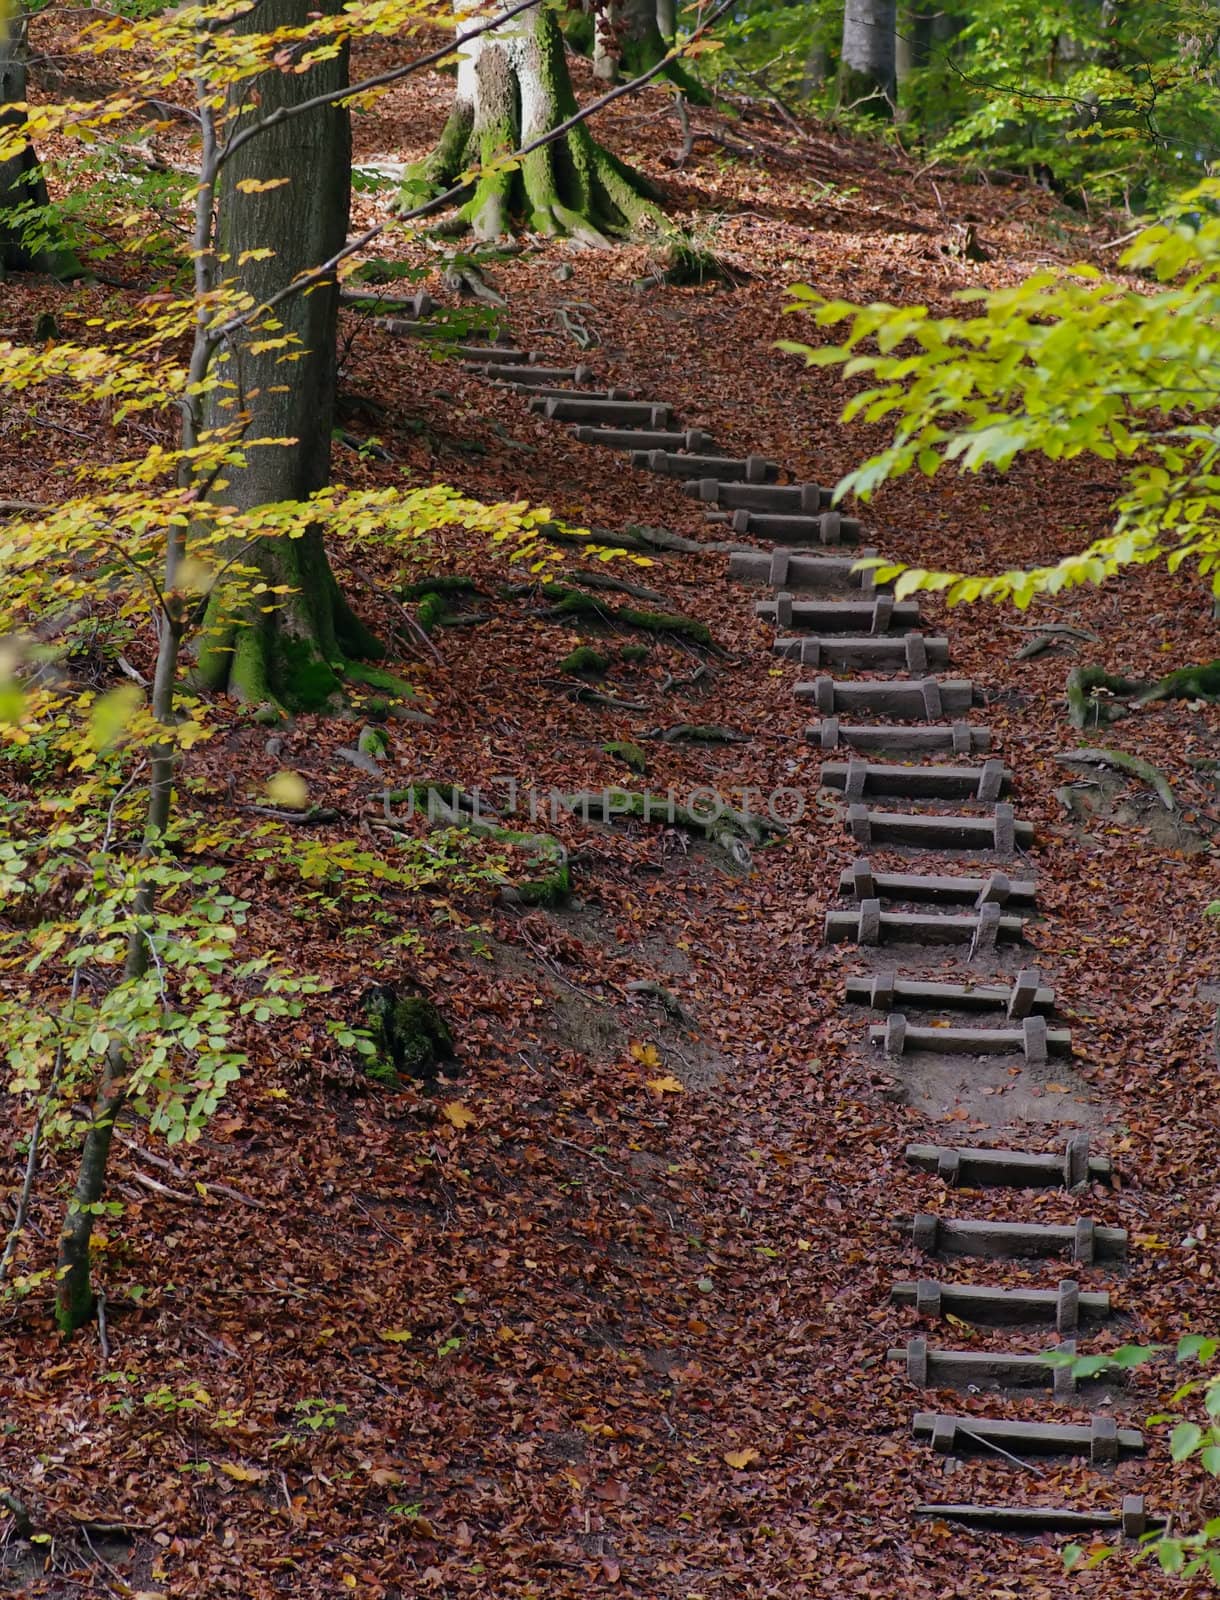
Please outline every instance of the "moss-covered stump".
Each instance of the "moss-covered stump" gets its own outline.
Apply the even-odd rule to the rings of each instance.
[[[520,831],[489,823],[477,818],[469,818],[460,825],[492,842],[515,847],[526,853],[525,874],[522,878],[506,883],[501,893],[502,898],[530,906],[555,907],[566,903],[571,893],[570,865],[567,850],[559,840],[550,835]]]
[[[450,1030],[439,1010],[429,998],[416,992],[405,992],[395,985],[377,985],[366,993],[362,1004],[366,1023],[377,1050],[366,1069],[367,1076],[377,1081],[394,1084],[404,1078],[420,1080],[434,1078],[444,1065],[456,1059],[454,1041]]]
[[[1065,691],[1069,719],[1075,727],[1082,729],[1114,722],[1126,715],[1129,708],[1113,697],[1131,697],[1146,689],[1146,683],[1117,675],[1098,665],[1083,665],[1072,670],[1068,675]]]

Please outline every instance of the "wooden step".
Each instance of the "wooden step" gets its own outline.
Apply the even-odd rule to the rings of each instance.
[[[1078,1382],[1070,1365],[1053,1363],[1038,1352],[994,1352],[930,1347],[926,1338],[920,1335],[911,1338],[906,1347],[887,1351],[889,1361],[904,1364],[907,1381],[920,1388],[974,1389],[1039,1389],[1050,1390],[1057,1402],[1071,1403],[1077,1396]],[[1055,1346],[1055,1353],[1075,1360],[1077,1352],[1076,1340],[1068,1339]],[[1096,1380],[1113,1383],[1125,1380],[1120,1368],[1108,1367],[1098,1374]]]
[[[708,455],[688,455],[674,454],[664,451],[649,451],[635,453],[632,458],[633,466],[680,479],[695,479],[713,474],[723,480],[733,479],[753,484],[764,484],[773,481],[779,474],[778,464],[760,456],[751,455],[745,458],[725,458]]]
[[[848,681],[822,676],[810,682],[796,684],[794,691],[798,699],[810,699],[825,716],[854,712],[865,712],[902,720],[936,722],[943,716],[956,717],[966,714],[975,702],[975,687],[971,680],[928,677],[914,680],[874,680]]]
[[[903,636],[862,636],[840,635],[805,637],[777,637],[773,643],[773,652],[782,657],[799,661],[803,665],[834,668],[841,670],[894,671],[919,676],[931,669],[947,667],[949,660],[948,639],[942,636],[931,637],[912,631]],[[761,602],[754,608],[761,614],[768,608],[775,610],[772,602]]]
[[[697,429],[682,431],[661,431],[580,425],[575,430],[575,435],[580,443],[630,451],[662,450],[674,452],[685,451],[696,452],[711,449],[714,442],[711,435]]]
[[[552,420],[579,423],[601,422],[626,426],[638,425],[653,429],[667,429],[671,421],[671,408],[666,404],[637,400],[621,400],[586,398],[577,395],[538,397],[530,402],[530,409]]]
[[[901,978],[891,969],[872,975],[848,976],[845,983],[846,1001],[885,1011],[915,1007],[975,1011],[1003,1010],[1010,1019],[1019,1019],[1036,1012],[1044,1015],[1053,1011],[1055,1002],[1054,989],[1041,986],[1037,968],[1021,969],[1011,986],[928,982]]]
[[[1121,1512],[1108,1512],[1037,1505],[1001,1506],[972,1503],[922,1503],[915,1508],[914,1515],[969,1527],[1026,1537],[1047,1533],[1120,1532],[1125,1539],[1139,1540],[1149,1533],[1163,1533],[1168,1527],[1166,1519],[1151,1516],[1146,1512],[1144,1496],[1139,1495],[1123,1496]]]
[[[841,872],[839,885],[840,893],[860,901],[873,898],[902,901],[928,901],[940,904],[966,903],[978,908],[987,903],[1031,909],[1035,904],[1036,886],[1034,879],[1015,880],[999,869],[985,876],[874,872],[869,859],[863,856]]]
[[[514,369],[506,370],[500,378],[492,380],[496,387],[531,396],[530,409],[537,411],[542,409],[538,401],[561,400],[574,396],[591,402],[635,403],[635,397],[630,389],[622,388],[594,389],[575,389],[568,385],[534,384],[516,381],[519,373],[528,369]]]
[[[991,747],[991,730],[959,720],[948,726],[926,726],[902,727],[879,725],[851,725],[842,723],[839,717],[833,715],[806,729],[806,739],[824,749],[835,749],[843,746],[875,753],[922,755],[944,751],[960,755],[987,752]]]
[[[771,485],[754,482],[730,481],[713,476],[689,481],[683,485],[682,493],[703,502],[736,509],[760,511],[784,511],[810,515],[831,505],[833,491],[815,484]]]
[[[805,554],[786,550],[771,552],[748,550],[731,552],[729,559],[729,578],[815,588],[839,586],[858,589],[871,601],[876,595],[875,568],[857,571],[855,558]],[[865,550],[860,555],[876,555],[874,550]]]
[[[581,364],[568,368],[527,364],[511,371],[502,370],[506,363],[486,361],[473,369],[493,382],[510,384],[515,388],[542,388],[561,385],[585,385],[593,382],[595,375],[593,367]]]
[[[865,947],[891,943],[912,943],[920,945],[969,944],[971,956],[994,949],[998,943],[1016,943],[1024,937],[1024,921],[1018,917],[1003,916],[996,904],[989,905],[972,914],[894,912],[883,910],[879,899],[865,899],[856,911],[827,911],[824,921],[824,943],[831,944],[856,942]]]
[[[1075,1333],[1082,1322],[1102,1322],[1112,1313],[1109,1293],[1081,1291],[1076,1280],[1062,1280],[1055,1289],[1009,1288],[919,1280],[895,1283],[891,1291],[892,1303],[913,1306],[920,1315],[938,1319],[947,1316],[975,1325],[1002,1326],[1051,1323],[1062,1336]]]
[[[817,636],[842,635],[870,638],[893,636],[905,648],[905,635],[917,630],[920,620],[918,603],[910,601],[896,602],[891,593],[879,592],[871,599],[863,600],[784,596],[792,608],[783,612],[787,620],[781,623],[777,600],[757,602],[754,609],[757,615],[780,626],[812,631]],[[793,552],[781,547],[772,553],[766,581],[778,590],[786,583]],[[829,644],[828,639],[799,640],[800,645]],[[795,653],[791,648],[780,652],[790,656]],[[785,640],[785,645],[795,645],[797,640]],[[925,643],[930,647],[933,641],[925,637]]]
[[[739,509],[734,511],[708,513],[711,519],[726,518],[734,533],[769,539],[776,543],[797,547],[839,546],[858,543],[862,526],[857,519],[845,517],[833,510],[812,514],[768,513]]]
[[[932,800],[976,800],[983,803],[994,803],[1010,792],[1012,775],[1000,760],[988,760],[979,768],[943,764],[913,765],[883,764],[854,759],[846,763],[833,762],[823,763],[819,780],[823,787],[842,791],[849,800],[859,800],[871,795]]]
[[[1011,805],[999,802],[991,815],[934,814],[873,810],[862,804],[849,805],[845,821],[853,839],[866,850],[882,844],[910,846],[918,849],[993,852],[1002,858],[1011,857],[1015,850],[1029,850],[1034,842],[1033,827],[1029,822],[1015,819]]]
[[[1028,1015],[1019,1026],[1006,1028],[933,1027],[911,1026],[903,1013],[892,1013],[884,1024],[872,1025],[869,1030],[870,1043],[884,1050],[889,1058],[900,1058],[909,1051],[928,1051],[944,1054],[990,1055],[1021,1053],[1028,1065],[1044,1065],[1050,1056],[1066,1057],[1072,1054],[1071,1030],[1048,1028],[1044,1016]]]
[[[856,519],[848,518],[833,510],[810,515],[771,514],[739,509],[734,511],[708,511],[708,519],[717,522],[726,522],[735,534],[766,539],[795,548],[850,545],[858,542],[862,524]]]
[[[950,1185],[970,1187],[1002,1186],[1009,1187],[1063,1187],[1073,1189],[1089,1181],[1110,1183],[1113,1175],[1109,1158],[1091,1155],[1088,1132],[1076,1132],[1069,1137],[1062,1152],[1036,1152],[997,1148],[966,1148],[914,1143],[907,1146],[904,1157],[910,1165],[920,1170],[935,1173]]]
[[[942,1218],[923,1212],[910,1220],[909,1229],[914,1246],[928,1254],[961,1255],[993,1259],[1044,1258],[1067,1254],[1077,1263],[1089,1265],[1097,1261],[1116,1261],[1126,1259],[1127,1231],[1097,1226],[1091,1218],[1080,1218],[1072,1225],[1051,1225]]]
[[[456,352],[465,365],[482,366],[492,363],[497,365],[514,366],[533,363],[542,359],[539,353],[516,348],[508,344],[489,342],[485,344],[475,344],[457,345]]]
[[[929,1443],[936,1453],[961,1455],[997,1453],[987,1448],[994,1445],[1009,1456],[1046,1455],[1086,1456],[1093,1465],[1109,1465],[1123,1457],[1144,1453],[1144,1437],[1138,1430],[1118,1427],[1112,1416],[1097,1414],[1086,1424],[1048,1424],[990,1418],[976,1415],[958,1416],[927,1412],[914,1415],[913,1432],[916,1438]]]

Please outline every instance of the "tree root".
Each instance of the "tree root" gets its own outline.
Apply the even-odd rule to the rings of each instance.
[[[654,728],[644,736],[665,743],[692,743],[737,745],[751,742],[751,736],[721,725],[701,725],[682,723],[666,729]]]
[[[1155,766],[1129,753],[1107,748],[1082,748],[1057,754],[1055,758],[1059,762],[1090,764],[1113,767],[1132,774],[1154,790],[1167,810],[1173,813],[1178,812],[1179,806],[1167,779]]]
[[[667,795],[611,788],[603,791],[581,791],[566,797],[566,807],[586,821],[594,819],[609,823],[624,820],[658,822],[690,832],[721,848],[741,865],[750,865],[750,845],[761,846],[789,831],[783,824],[751,813],[734,810],[717,801],[705,811],[679,804]]]
[[[1177,669],[1136,694],[1133,705],[1142,706],[1164,699],[1197,699],[1211,701],[1220,700],[1220,659],[1209,663]]]
[[[629,993],[636,994],[656,1000],[672,1020],[685,1027],[694,1026],[694,1020],[671,991],[657,982],[650,980],[634,980],[627,983],[626,988]]]

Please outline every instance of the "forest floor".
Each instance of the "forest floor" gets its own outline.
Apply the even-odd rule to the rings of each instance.
[[[918,1398],[885,1356],[916,1324],[888,1301],[890,1282],[920,1271],[893,1218],[944,1203],[938,1178],[904,1173],[908,1140],[994,1138],[1012,1119],[973,1100],[928,1116],[902,1097],[839,1000],[851,949],[821,945],[822,919],[856,850],[823,795],[794,682],[720,553],[606,566],[710,627],[719,650],[540,618],[525,574],[474,532],[442,530],[403,571],[372,550],[351,553],[379,587],[350,591],[386,634],[395,622],[382,588],[437,573],[470,575],[482,624],[437,630],[437,651],[400,662],[435,722],[391,725],[383,777],[341,758],[354,724],[302,716],[273,743],[240,712],[194,763],[198,805],[228,819],[288,766],[374,850],[379,789],[417,779],[453,780],[490,796],[636,782],[605,743],[642,743],[651,789],[797,789],[805,815],[745,868],[671,828],[555,823],[575,857],[573,905],[556,911],[505,905],[487,888],[384,894],[391,930],[341,892],[265,876],[256,855],[228,860],[230,885],[253,902],[249,940],[333,981],[332,1012],[353,1015],[370,982],[418,983],[451,1020],[459,1058],[449,1078],[396,1090],[369,1084],[310,1020],[249,1034],[252,1065],[197,1144],[165,1153],[133,1123],[116,1155],[115,1185],[126,1206],[101,1243],[110,1354],[91,1327],[65,1347],[39,1301],[0,1315],[0,1485],[20,1495],[52,1541],[0,1555],[0,1587],[35,1595],[476,1597],[551,1600],[608,1592],[665,1600],[912,1595],[1000,1599],[1159,1593],[1146,1568],[1065,1576],[1056,1542],[1019,1543],[911,1521],[917,1501],[1026,1498],[1110,1506],[1133,1487],[1191,1520],[1214,1513],[1162,1446],[1109,1478],[1059,1464],[1018,1491],[1004,1462],[946,1466],[908,1436]],[[1066,1001],[1078,1051],[1070,1081],[1045,1085],[1046,1124],[1086,1119],[1124,1179],[1118,1191],[1019,1197],[1024,1216],[1120,1223],[1140,1245],[1115,1295],[1142,1340],[1215,1329],[1216,1103],[1199,982],[1214,978],[1215,789],[1190,759],[1217,755],[1217,711],[1170,702],[1132,716],[1106,738],[1161,767],[1185,807],[1178,834],[1157,826],[1134,788],[1087,825],[1064,813],[1056,753],[1081,742],[1063,712],[1063,677],[1074,659],[1145,677],[1216,653],[1208,596],[1150,568],[1035,611],[1100,635],[1101,644],[1014,662],[1031,617],[987,609],[953,614],[954,666],[994,693],[987,715],[1016,774],[1018,812],[1038,827],[1038,964]],[[778,110],[695,113],[695,153],[675,167],[680,131],[665,95],[648,91],[599,118],[598,135],[663,183],[671,213],[744,274],[742,285],[634,290],[651,257],[646,244],[597,253],[539,241],[488,268],[518,342],[664,401],[732,452],[762,451],[804,479],[832,482],[880,442],[879,431],[838,423],[847,388],[772,348],[813,331],[782,312],[790,282],[858,300],[933,302],[1076,258],[1111,263],[1114,235],[1025,184],[966,182],[890,150],[794,128]],[[714,536],[695,501],[529,413],[525,401],[345,312],[342,388],[365,403],[344,426],[377,436],[389,462],[336,447],[336,477],[362,483],[446,482],[487,500],[526,499],[593,528],[658,525],[699,540]],[[1050,558],[1104,531],[1112,479],[1104,466],[1024,463],[1005,477],[905,479],[864,511],[870,541],[895,558],[983,571]],[[79,459],[103,461],[131,443],[107,418],[64,410],[4,420],[0,495],[47,498],[55,478],[29,444],[69,428]],[[452,80],[432,74],[356,119],[358,160],[408,159],[426,152],[441,125]],[[10,281],[0,321],[21,327],[49,308],[69,338],[122,291]],[[617,659],[605,686],[642,709],[599,708],[567,696],[556,664],[578,643],[647,644],[643,661]],[[677,722],[724,723],[749,737],[734,746],[673,746],[648,735]],[[407,246],[434,295],[445,302],[437,248]],[[1151,1412],[1171,1378],[1160,1368],[1137,1379],[1135,1407]],[[657,981],[681,1002],[682,1021],[627,985]],[[44,1203],[28,1251],[41,1262],[58,1224]],[[965,1194],[960,1214],[1000,1215],[1003,1198]],[[16,1190],[21,1158],[10,1146],[1,1187]],[[989,259],[961,258],[968,228]]]

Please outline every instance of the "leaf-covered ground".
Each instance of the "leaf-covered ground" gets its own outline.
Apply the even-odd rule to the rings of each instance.
[[[605,1592],[678,1600],[811,1596],[1138,1596],[1160,1588],[1153,1574],[1122,1569],[1066,1578],[1055,1545],[976,1537],[910,1517],[921,1500],[1044,1500],[1111,1506],[1132,1489],[1191,1518],[1212,1512],[1160,1448],[1110,1478],[1050,1462],[1038,1479],[986,1460],[947,1470],[907,1435],[919,1397],[885,1356],[917,1323],[888,1304],[890,1282],[920,1270],[893,1219],[920,1209],[1065,1221],[1082,1209],[1133,1232],[1131,1272],[1110,1286],[1128,1321],[1105,1339],[1215,1328],[1216,1112],[1206,1009],[1193,994],[1217,963],[1201,907],[1215,892],[1215,856],[1163,837],[1129,791],[1126,818],[1067,819],[1055,753],[1079,743],[1061,708],[1068,651],[1013,663],[1030,618],[986,611],[951,616],[954,665],[998,695],[986,714],[1016,775],[1018,810],[1039,828],[1038,964],[1067,1003],[1080,1083],[1045,1085],[1046,1117],[1089,1115],[1123,1175],[1116,1194],[955,1194],[901,1163],[907,1140],[995,1138],[1007,1115],[951,1103],[932,1119],[903,1104],[839,998],[851,947],[823,948],[821,921],[854,850],[824,799],[793,681],[718,553],[606,567],[710,626],[721,651],[535,616],[543,603],[479,534],[445,533],[406,570],[353,550],[344,581],[385,634],[396,620],[384,589],[431,573],[471,575],[483,623],[441,630],[406,666],[435,722],[389,724],[388,781],[455,780],[503,805],[506,787],[585,789],[631,778],[604,743],[640,742],[651,788],[798,789],[806,814],[744,869],[674,829],[554,825],[575,856],[575,904],[555,912],[499,904],[490,892],[386,894],[392,930],[356,901],[326,905],[249,857],[229,860],[232,885],[254,902],[250,939],[331,978],[352,1009],[368,983],[405,978],[427,989],[452,1023],[460,1057],[452,1077],[419,1089],[368,1086],[311,1021],[250,1034],[253,1065],[197,1146],[166,1152],[129,1126],[113,1170],[126,1210],[102,1243],[110,1357],[92,1328],[64,1347],[39,1303],[10,1307],[0,1325],[0,1483],[23,1498],[49,1543],[9,1546],[6,1583],[19,1593],[559,1599]],[[633,290],[649,251],[533,246],[488,268],[521,343],[659,399],[733,451],[762,450],[803,476],[831,482],[879,437],[837,423],[846,390],[772,352],[789,281],[860,299],[933,300],[1096,250],[1105,241],[1040,191],[963,184],[895,154],[797,131],[779,112],[695,116],[713,134],[677,169],[678,123],[659,92],[607,114],[602,136],[663,181],[675,210],[750,278],[739,287]],[[377,435],[388,463],[336,448],[336,476],[353,483],[444,480],[487,499],[527,498],[587,526],[648,524],[707,539],[697,504],[530,414],[525,403],[346,312],[344,379],[353,436]],[[1106,525],[1107,470],[1032,464],[1002,478],[902,482],[866,513],[872,542],[899,558],[982,569],[1054,555]],[[385,783],[339,757],[355,725],[303,717],[276,744],[234,712],[231,730],[199,757],[200,805],[228,818],[287,766],[373,850]],[[1181,580],[1148,572],[1056,605],[1053,618],[1100,633],[1099,660],[1138,676],[1215,654],[1208,599]],[[0,494],[44,499],[73,464],[130,448],[133,430],[51,407],[3,419]],[[1106,736],[1163,769],[1198,834],[1210,836],[1220,798],[1190,759],[1216,754],[1216,711],[1171,704],[1144,711]],[[421,155],[438,130],[451,80],[437,74],[356,121],[360,158]],[[0,321],[24,333],[50,307],[68,334],[124,292],[9,282]],[[600,708],[572,698],[556,663],[587,641],[617,657],[602,687],[644,709]],[[742,745],[673,745],[647,735],[680,722],[721,723],[750,736]],[[1146,1373],[1117,1408],[1137,1418],[1153,1409],[1167,1375]],[[629,984],[659,982],[687,1012],[682,1023]],[[57,1216],[40,1205],[29,1259],[51,1249]],[[970,225],[991,261],[973,265],[955,254]],[[11,1142],[0,1192],[15,1192],[21,1161]],[[593,339],[582,356],[564,322]]]

